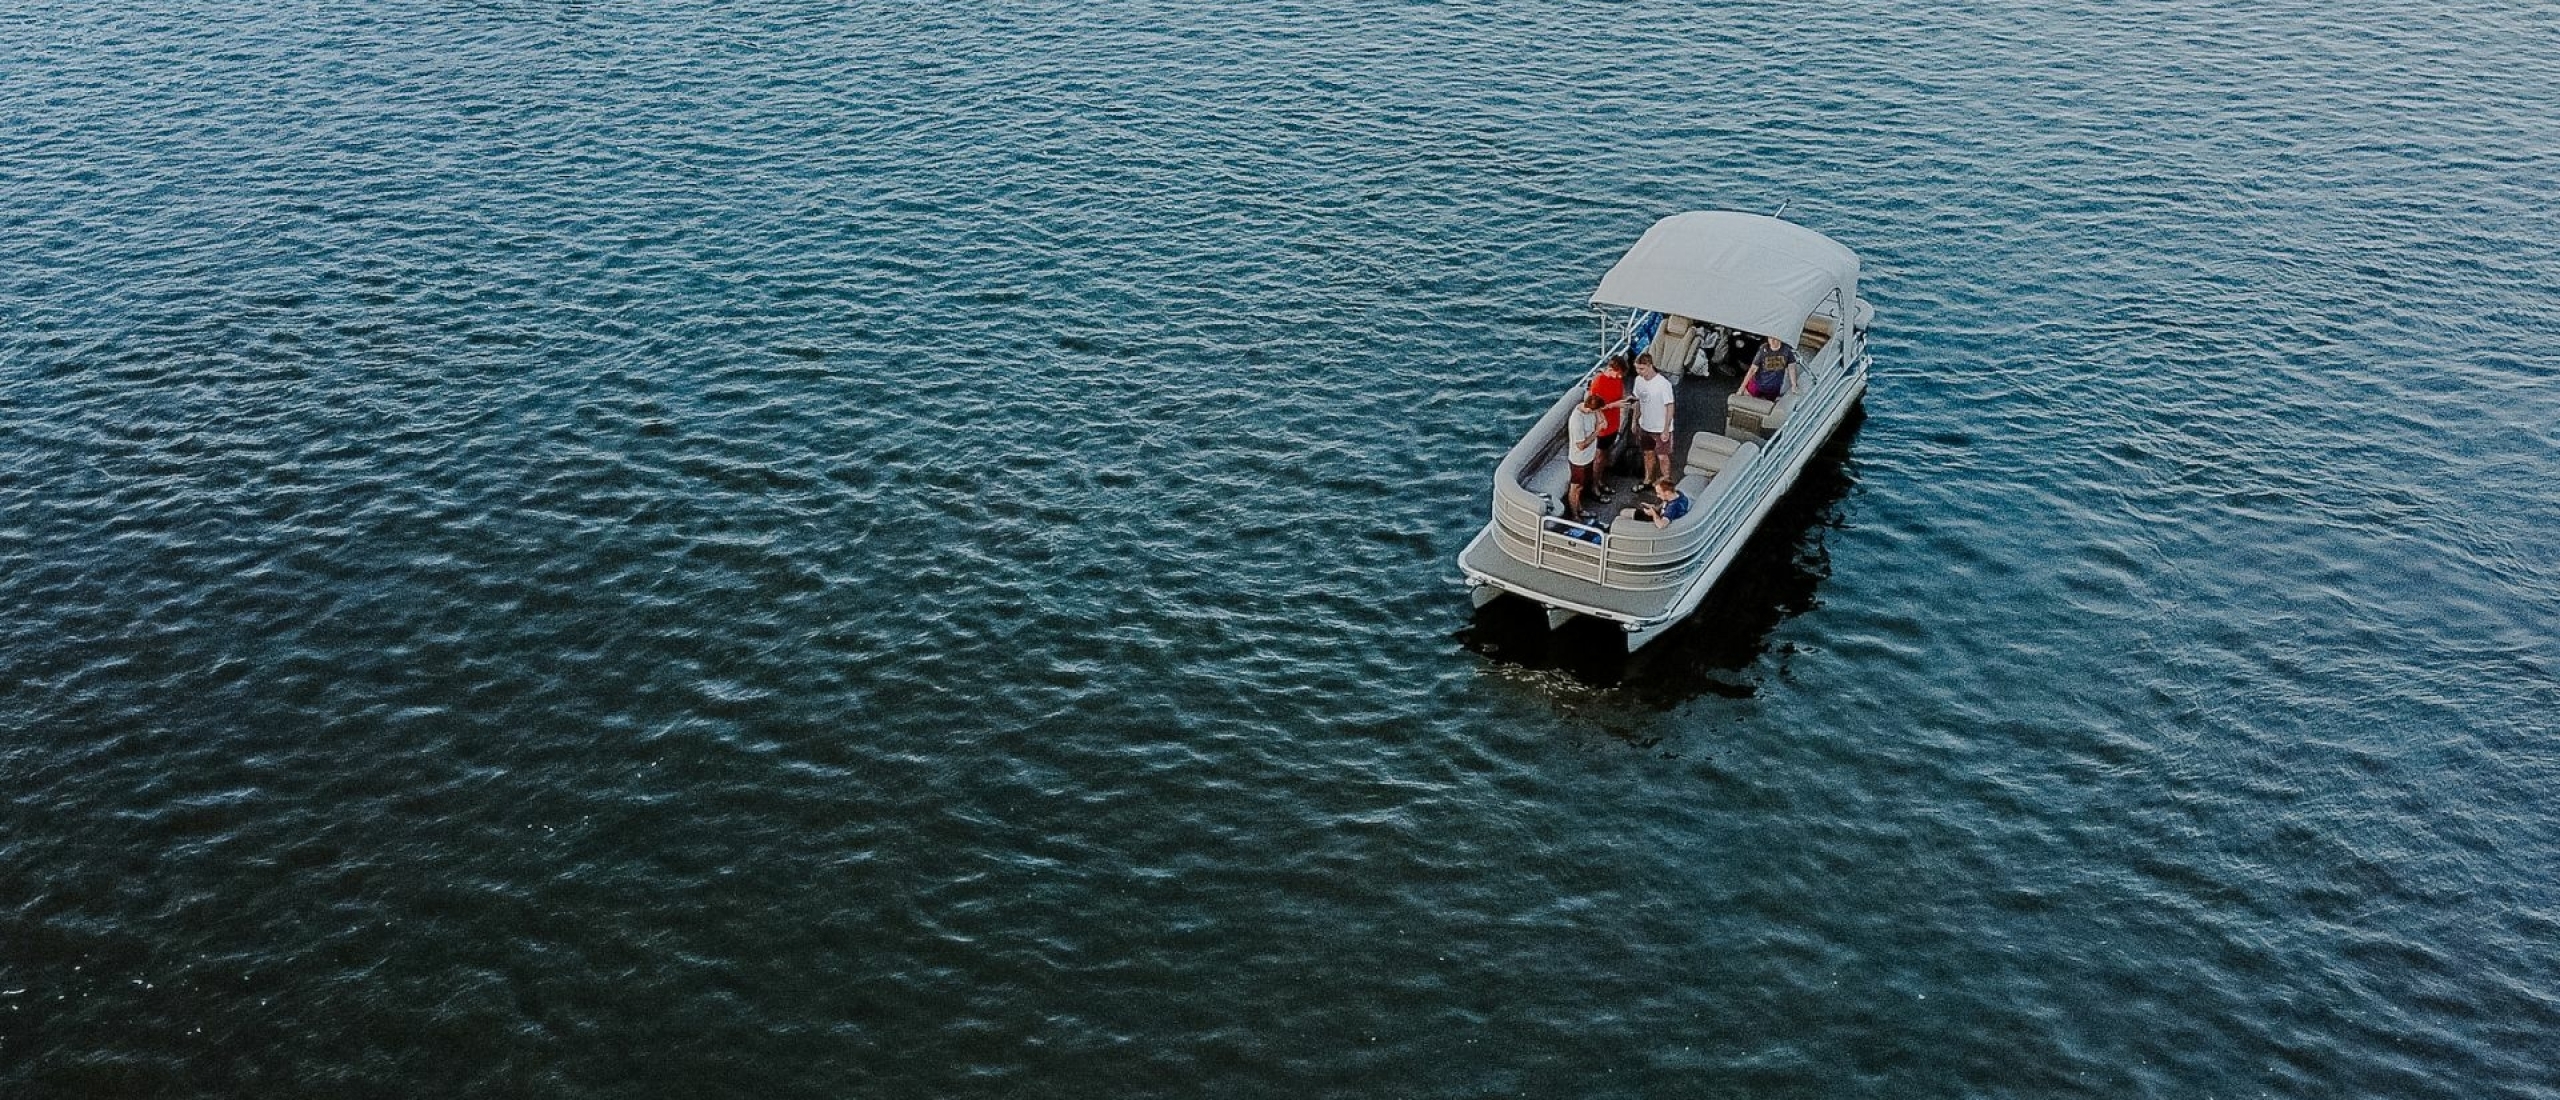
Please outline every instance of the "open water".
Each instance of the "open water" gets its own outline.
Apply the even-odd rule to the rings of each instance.
[[[2560,1097],[2560,429],[2560,8],[2530,3],[1380,3],[144,2],[18,6],[0,24],[0,1095],[608,1096]],[[1667,212],[1778,207],[1860,251],[1879,316],[1867,417],[1815,470],[1700,619],[1623,665],[1479,638],[1451,560],[1481,520],[1489,465],[1596,349],[1583,298],[1617,252]]]

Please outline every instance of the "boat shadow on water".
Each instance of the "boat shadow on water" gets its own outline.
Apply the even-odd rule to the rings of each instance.
[[[1628,653],[1625,632],[1613,623],[1579,616],[1551,631],[1543,606],[1509,594],[1484,605],[1455,637],[1465,647],[1497,663],[1562,672],[1590,687],[1626,689],[1647,706],[1668,707],[1705,693],[1741,699],[1755,690],[1735,675],[1760,660],[1778,624],[1818,605],[1818,589],[1830,570],[1822,531],[1843,525],[1842,505],[1857,477],[1852,449],[1866,416],[1858,406],[1805,466],[1795,485],[1775,506],[1694,613],[1639,652]]]

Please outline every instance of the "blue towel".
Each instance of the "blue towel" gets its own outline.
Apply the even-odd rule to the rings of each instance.
[[[1631,324],[1627,353],[1631,357],[1645,351],[1655,337],[1664,318],[1662,313],[1651,311],[1639,311]]]

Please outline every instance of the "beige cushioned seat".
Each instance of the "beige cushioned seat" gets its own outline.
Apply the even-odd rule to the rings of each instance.
[[[1657,336],[1647,350],[1653,357],[1658,370],[1667,375],[1677,377],[1694,357],[1701,333],[1700,328],[1690,319],[1676,315],[1666,315]]]
[[[1834,332],[1833,319],[1815,314],[1807,318],[1797,350],[1800,361],[1809,362],[1830,340]]]
[[[1741,441],[1755,441],[1763,439],[1783,426],[1799,395],[1800,390],[1790,389],[1774,402],[1737,392],[1727,398],[1728,422],[1725,433],[1730,438]]]
[[[1731,462],[1732,458],[1742,445],[1739,441],[1723,436],[1700,433],[1694,437],[1684,463],[1683,476],[1678,484],[1679,491],[1695,499],[1707,484]]]
[[[1720,436],[1701,434],[1695,436],[1683,465],[1687,470],[1711,475],[1719,471],[1739,448],[1739,442]]]
[[[1728,421],[1724,435],[1736,441],[1757,441],[1768,427],[1766,420],[1775,413],[1775,403],[1748,395],[1737,391],[1728,397],[1727,404]]]
[[[1738,440],[1759,440],[1783,426],[1799,394],[1799,387],[1790,389],[1773,403],[1738,391],[1729,397],[1726,435]],[[1829,341],[1834,333],[1832,318],[1816,315],[1807,318],[1799,344],[1796,349],[1799,379],[1806,378],[1806,366]]]

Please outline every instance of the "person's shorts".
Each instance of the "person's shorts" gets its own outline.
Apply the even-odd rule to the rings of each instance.
[[[1587,488],[1596,484],[1595,474],[1597,467],[1596,462],[1589,464],[1569,464],[1570,476],[1570,484]]]
[[[1665,457],[1671,456],[1674,433],[1669,431],[1657,432],[1638,431],[1640,444],[1645,448]]]

